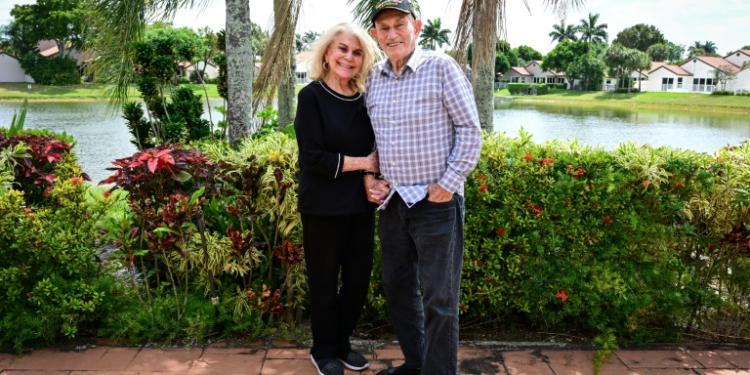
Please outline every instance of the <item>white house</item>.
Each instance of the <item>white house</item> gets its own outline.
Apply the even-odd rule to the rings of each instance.
[[[205,65],[205,74],[204,78],[209,79],[214,79],[218,77],[219,73],[219,68],[214,64],[210,62],[206,64],[202,61],[195,64],[187,63],[185,68],[186,70],[187,77],[190,77],[190,74],[197,69],[202,72]]]
[[[312,51],[304,51],[296,55],[296,70],[295,70],[297,78],[297,84],[306,84],[312,81],[307,76],[308,66],[307,61],[312,55]]]
[[[26,74],[19,61],[15,56],[4,51],[0,50],[0,82],[18,82],[33,83],[34,81],[31,77]]]
[[[543,71],[541,67],[542,61],[535,60],[522,67],[511,67],[511,69],[503,75],[503,80],[512,83],[566,83],[565,73],[562,73],[554,71]]]
[[[710,93],[717,89],[726,89],[732,91],[750,90],[750,76],[739,67],[745,62],[750,60],[750,51],[739,50],[724,58],[718,57],[695,56],[678,66],[659,62],[653,63],[650,71],[646,73],[647,80],[642,82],[642,91],[692,92],[699,93]],[[734,79],[724,82],[717,82],[715,73],[718,69],[734,76]]]
[[[750,61],[750,50],[746,50],[740,49],[724,57],[724,61],[725,60],[737,66],[741,67],[745,62]]]

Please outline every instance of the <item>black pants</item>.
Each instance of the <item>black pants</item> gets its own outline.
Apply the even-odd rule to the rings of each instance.
[[[310,291],[313,344],[311,352],[316,361],[336,357],[343,358],[351,349],[349,338],[355,327],[363,309],[369,286],[373,260],[374,222],[374,212],[369,211],[363,214],[335,216],[325,216],[301,215],[303,227],[303,236],[306,266]],[[339,288],[339,273],[341,284]]]

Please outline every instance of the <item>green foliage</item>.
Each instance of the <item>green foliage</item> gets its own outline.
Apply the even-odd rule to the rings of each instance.
[[[207,137],[210,133],[210,123],[202,117],[204,111],[201,99],[201,95],[195,95],[193,90],[187,87],[181,87],[174,90],[172,98],[172,102],[167,105],[167,110],[170,115],[169,122],[176,123],[180,122],[184,124],[184,127],[187,131],[187,137],[173,138],[165,138],[171,140],[198,140]]]
[[[76,60],[68,57],[62,57],[58,56],[46,57],[40,55],[36,53],[29,53],[22,58],[21,64],[26,73],[34,79],[36,83],[44,85],[61,86],[76,85],[81,83],[81,75],[78,70]]]
[[[96,254],[97,222],[108,207],[108,199],[87,199],[87,188],[80,177],[58,178],[43,206],[28,206],[21,191],[12,190],[0,196],[0,279],[0,316],[0,346],[12,345],[18,352],[26,344],[51,344],[61,337],[73,337],[90,324],[96,321],[110,295],[111,279],[100,277],[100,269],[94,258]],[[59,165],[56,172],[61,175],[65,174]]]
[[[14,5],[10,15],[15,18],[11,25],[10,34],[23,42],[24,46],[15,45],[16,51],[22,55],[33,53],[38,42],[44,40],[57,41],[61,56],[66,56],[66,51],[69,43],[72,47],[80,49],[85,41],[85,19],[84,2],[80,0],[38,0],[34,4],[22,5]]]
[[[568,80],[580,80],[581,90],[592,91],[600,90],[601,84],[604,78],[604,67],[601,61],[590,54],[586,54],[577,58],[565,69],[566,75]]]
[[[442,29],[440,17],[434,20],[428,20],[426,24],[424,25],[420,34],[420,39],[419,44],[424,48],[434,50],[438,47],[442,47],[443,44],[450,45],[450,35],[451,31],[447,29]]]
[[[515,83],[508,83],[508,89],[511,95],[544,95],[548,93],[548,86],[545,84],[516,83]]]
[[[139,102],[131,102],[123,104],[123,117],[126,121],[126,125],[130,131],[132,138],[131,143],[140,150],[153,147],[154,146],[151,142],[152,123],[148,121],[144,118],[144,112]]]
[[[535,50],[531,47],[524,45],[522,45],[514,49],[518,52],[518,57],[528,63],[535,60],[542,60],[543,56],[541,53]]]
[[[28,100],[24,99],[23,103],[21,108],[20,115],[14,112],[13,118],[11,122],[10,126],[6,134],[6,136],[12,137],[17,135],[23,130],[28,107]]]
[[[712,92],[711,95],[718,96],[732,96],[736,94],[732,91],[720,90],[716,90]]]
[[[639,89],[635,88],[629,88],[631,89],[619,87],[621,88],[617,88],[615,92],[618,93],[636,93],[640,92]]]
[[[648,48],[656,44],[663,44],[667,42],[663,34],[654,26],[641,23],[630,27],[623,30],[618,33],[616,38],[611,42],[614,44],[616,43],[628,48],[639,50],[646,53]],[[664,61],[663,59],[656,61]]]
[[[563,83],[546,83],[546,86],[550,89],[554,89],[563,90],[567,89],[567,84]]]
[[[541,67],[543,71],[551,71],[553,70],[563,72],[577,59],[587,54],[588,49],[588,45],[585,43],[565,40],[557,44],[545,57],[542,63]]]

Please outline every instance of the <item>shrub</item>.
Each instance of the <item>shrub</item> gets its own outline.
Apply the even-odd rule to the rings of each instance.
[[[546,85],[548,88],[549,89],[554,89],[563,90],[567,89],[567,84],[565,83],[546,83]]]
[[[81,83],[81,75],[78,69],[76,60],[68,57],[61,57],[57,56],[49,57],[45,57],[35,53],[29,53],[22,59],[21,64],[25,71],[30,76],[39,84],[58,86],[76,85]]]
[[[711,95],[720,96],[733,96],[735,92],[731,91],[716,90],[711,93]]]
[[[190,84],[191,82],[189,78],[185,77],[179,77],[178,80],[178,84],[182,85],[183,84]]]
[[[80,177],[89,181],[88,176],[82,172],[76,158],[70,151],[73,146],[66,142],[49,135],[40,135],[44,132],[23,132],[13,137],[6,137],[0,131],[0,151],[7,150],[15,155],[6,159],[6,165],[10,166],[18,189],[25,194],[25,200],[32,204],[41,203],[49,194],[54,187],[58,178],[65,180],[74,177]]]
[[[617,88],[615,92],[618,93],[628,93],[628,88]],[[640,92],[639,89],[635,88],[631,88],[630,91],[630,93],[638,93]]]
[[[740,92],[736,93],[736,96],[740,96],[744,97],[746,96],[750,96],[750,92]]]
[[[548,93],[548,86],[545,84],[536,84],[516,83],[508,84],[508,89],[511,95],[544,95]]]
[[[95,259],[97,244],[97,222],[104,214],[110,202],[107,198],[97,199],[89,197],[79,167],[66,144],[36,136],[18,136],[11,140],[5,139],[4,157],[16,153],[13,164],[23,165],[21,170],[13,168],[15,177],[10,190],[0,191],[0,296],[0,348],[11,344],[18,352],[27,344],[51,344],[61,337],[72,337],[96,323],[111,295],[112,279],[101,276],[99,266]]]

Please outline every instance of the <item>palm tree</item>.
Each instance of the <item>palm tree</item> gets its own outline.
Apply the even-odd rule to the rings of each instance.
[[[577,41],[578,39],[577,35],[578,29],[575,25],[566,25],[564,20],[561,20],[560,24],[556,25],[553,25],[553,31],[548,34],[552,38],[552,42],[561,42],[567,40],[573,41]]]
[[[444,44],[450,45],[449,36],[451,31],[447,29],[441,29],[441,19],[438,18],[434,20],[428,20],[427,24],[422,27],[420,45],[423,47],[434,51],[436,47],[440,47]]]
[[[302,46],[302,50],[306,50],[310,48],[313,43],[321,36],[321,33],[312,31],[307,31],[301,38]]]
[[[276,50],[279,59],[283,61],[286,54],[286,64],[280,67],[282,71],[278,73],[278,126],[280,130],[289,125],[293,122],[295,113],[296,75],[296,34],[293,32],[296,27],[299,12],[293,8],[288,0],[274,0],[274,36],[277,32],[281,32],[287,38],[293,38],[293,44],[289,46],[282,43],[281,48]],[[256,100],[263,94],[256,89]],[[264,72],[262,68],[260,78],[265,74],[273,74]],[[264,54],[263,65],[265,66],[267,62]],[[286,30],[280,30],[279,27],[289,28]],[[302,0],[296,0],[298,6]],[[253,107],[258,109],[258,104]],[[268,97],[269,103],[272,98]]]
[[[649,58],[640,55],[644,53],[634,49],[627,48],[619,44],[613,44],[605,53],[603,60],[610,69],[610,74],[614,75],[618,80],[620,87],[627,87],[629,94],[632,86],[631,77],[632,72],[646,68],[646,61],[650,67],[651,62]]]
[[[715,43],[711,41],[706,41],[703,45],[703,49],[708,55],[716,54],[718,49]]]
[[[211,0],[91,0],[89,8],[89,18],[88,27],[96,33],[97,37],[90,41],[87,50],[97,51],[97,58],[92,60],[88,68],[99,80],[109,85],[110,106],[118,107],[128,101],[128,90],[134,79],[134,44],[144,38],[146,21],[154,18],[168,20],[173,18],[177,10],[197,6],[205,8]],[[243,137],[249,134],[251,129],[252,75],[253,77],[252,50],[251,44],[243,41],[251,40],[251,27],[249,1],[244,0],[226,0],[226,50],[228,83],[228,119],[230,143],[235,144]]]
[[[347,5],[355,4],[355,7],[352,12],[356,21],[364,28],[368,30],[373,27],[372,20],[372,14],[376,5],[383,0],[347,0]],[[409,0],[416,14],[419,15],[421,11],[417,0]]]
[[[640,92],[642,87],[641,85],[642,81],[643,71],[651,68],[652,63],[652,59],[648,53],[638,51],[635,61],[634,67],[636,68],[639,73],[638,82],[639,85],[638,90]],[[630,91],[630,85],[629,87],[629,93]]]
[[[703,56],[707,54],[707,50],[706,52],[704,45],[701,42],[697,41],[693,45],[688,48],[689,54],[690,57],[697,56]]]
[[[580,40],[587,43],[594,43],[594,44],[606,42],[608,41],[608,34],[606,30],[609,26],[606,24],[597,24],[600,15],[589,13],[588,19],[581,19],[578,27],[578,31],[581,32]]]

